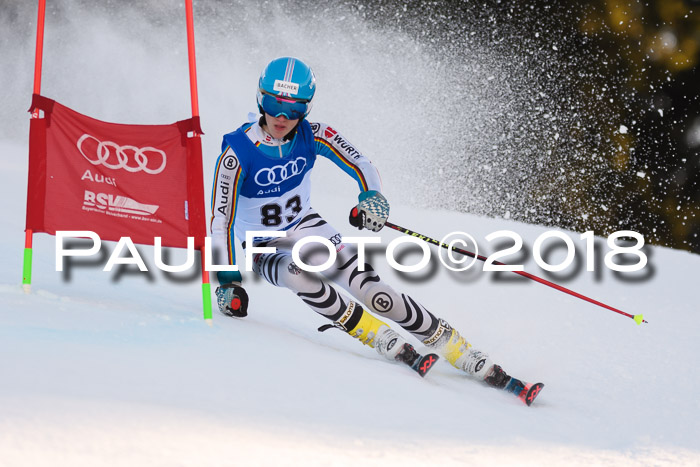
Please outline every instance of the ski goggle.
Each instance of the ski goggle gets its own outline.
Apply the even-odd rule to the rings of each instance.
[[[278,117],[283,114],[288,120],[295,120],[303,118],[308,112],[311,106],[310,102],[296,100],[291,98],[276,96],[259,91],[260,93],[260,104],[264,112],[274,117]]]

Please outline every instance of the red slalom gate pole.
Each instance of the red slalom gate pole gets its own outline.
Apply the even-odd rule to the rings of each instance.
[[[45,20],[45,0],[38,0],[38,9],[37,34],[35,52],[35,65],[33,93],[39,95],[41,90],[41,81],[43,57],[44,30]],[[33,251],[32,247],[33,235],[32,229],[25,229],[25,243],[23,265],[23,274],[22,287],[26,293],[31,293],[31,288],[32,264]],[[32,109],[31,118],[39,118],[39,109]]]
[[[649,322],[644,320],[642,314],[633,315],[576,292],[567,288],[524,271],[510,271],[522,276],[578,298],[632,319],[638,324],[645,323]],[[408,235],[416,237],[422,240],[440,247],[450,250],[450,249],[465,256],[475,258],[481,261],[487,261],[486,257],[440,242],[434,239],[397,225],[386,221],[385,226]],[[501,265],[507,265],[494,260],[492,264]]]
[[[193,0],[186,0],[186,14],[187,36],[189,67],[191,98],[192,113],[193,117],[199,117],[198,100],[197,86],[196,67],[195,52],[194,31],[193,8]]]
[[[193,0],[186,0],[186,15],[187,37],[188,55],[190,84],[192,117],[199,120],[196,66],[194,32],[193,5]],[[200,254],[202,273],[202,286],[203,316],[208,325],[212,325],[212,316],[211,287],[209,274],[206,267],[205,247],[200,247]],[[193,138],[196,138],[201,148],[201,137],[199,133],[195,132]]]
[[[39,0],[38,5],[37,39],[36,40],[35,67],[33,94],[40,94],[41,84],[41,78],[43,55],[44,28],[45,20],[45,0]]]

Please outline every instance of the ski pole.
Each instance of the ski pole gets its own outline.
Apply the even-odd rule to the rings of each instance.
[[[633,315],[588,297],[562,286],[524,271],[511,271],[517,274],[555,289],[604,308],[630,318],[634,320],[638,325],[642,323],[649,323],[644,319],[642,314]],[[475,258],[481,261],[487,261],[486,257],[444,243],[387,221],[385,226],[408,235],[416,237],[422,240],[440,247],[450,250],[450,249],[465,256]],[[494,260],[492,264],[501,265],[507,265]]]

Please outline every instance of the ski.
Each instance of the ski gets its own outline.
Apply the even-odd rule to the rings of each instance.
[[[526,403],[526,405],[530,406],[538,395],[545,384],[541,383],[530,384],[526,385],[524,392],[518,396]]]
[[[484,382],[493,387],[507,391],[515,395],[526,404],[530,406],[538,395],[544,385],[543,383],[525,383],[520,380],[510,376],[498,365],[493,365],[492,369],[484,380]],[[422,377],[425,377],[428,372],[433,368],[440,357],[433,352],[422,356],[410,343],[404,343],[400,349],[395,355],[395,360],[405,364]],[[337,329],[347,332],[344,326],[338,323],[324,325],[318,328],[318,332],[323,332],[329,329]],[[394,338],[391,344],[382,353],[387,353],[394,345],[396,338]]]
[[[523,382],[515,378],[511,377],[503,389],[504,390],[515,395],[528,406],[532,404],[544,386],[544,383],[535,383],[535,384]]]
[[[496,388],[504,390],[515,395],[528,406],[532,404],[544,386],[544,383],[530,383],[524,382],[516,378],[510,376],[498,365],[494,365],[488,376],[483,380],[489,385]]]
[[[439,358],[438,354],[432,354],[422,355],[415,350],[412,345],[405,343],[403,348],[396,357],[396,360],[405,363],[422,377],[424,377],[432,368]]]

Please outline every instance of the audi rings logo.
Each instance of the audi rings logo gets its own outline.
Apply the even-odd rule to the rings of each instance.
[[[283,165],[279,165],[268,168],[263,168],[258,171],[255,176],[255,182],[262,187],[272,185],[277,185],[303,172],[306,166],[306,160],[299,156],[298,158]]]
[[[124,169],[129,172],[137,172],[141,171],[153,175],[161,173],[166,168],[166,153],[159,149],[152,147],[139,148],[135,146],[127,145],[122,146],[110,141],[103,142],[88,134],[84,134],[76,143],[77,148],[86,160],[94,165],[102,165],[110,169]],[[98,144],[85,143],[89,140],[93,140]]]

